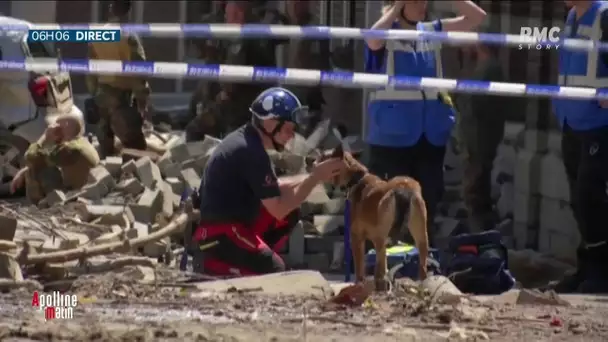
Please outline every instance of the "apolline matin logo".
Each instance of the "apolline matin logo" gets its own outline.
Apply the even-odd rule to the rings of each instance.
[[[34,291],[32,298],[32,307],[36,308],[40,311],[44,312],[44,317],[46,321],[57,319],[73,319],[74,315],[74,310],[78,304],[78,300],[76,295],[63,294],[57,291],[50,293],[41,293]]]
[[[562,44],[559,44],[560,39],[560,35],[561,29],[558,27],[551,27],[553,28],[545,27],[541,28],[535,27],[522,27],[520,31],[520,36],[528,38],[532,38],[536,43],[523,44],[519,44],[518,50],[526,49],[531,50],[551,50],[553,49],[558,50]]]

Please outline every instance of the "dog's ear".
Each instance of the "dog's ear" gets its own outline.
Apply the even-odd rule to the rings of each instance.
[[[344,156],[344,151],[342,145],[338,145],[333,151],[331,155],[331,158],[343,158]]]

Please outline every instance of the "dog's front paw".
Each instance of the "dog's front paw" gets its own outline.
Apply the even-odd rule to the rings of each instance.
[[[375,279],[375,287],[376,291],[381,292],[385,292],[390,290],[391,288],[391,284],[389,280],[385,278],[381,278],[383,279]]]

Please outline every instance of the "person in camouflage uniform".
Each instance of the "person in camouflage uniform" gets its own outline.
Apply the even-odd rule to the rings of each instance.
[[[189,113],[190,120],[185,130],[187,142],[203,140],[205,135],[210,135],[216,137],[222,137],[226,132],[226,125],[220,112],[219,107],[219,99],[218,95],[221,90],[220,84],[216,81],[206,80],[201,80],[193,94],[190,102]],[[207,64],[219,64],[223,61],[225,52],[225,47],[221,40],[213,39],[197,39],[192,41],[199,53],[198,59],[202,59],[202,63]],[[213,13],[202,17],[202,23],[214,23],[222,21],[220,13]]]
[[[462,108],[457,126],[459,147],[464,154],[465,161],[464,178],[464,199],[468,211],[470,229],[474,232],[478,232],[493,229],[496,222],[491,195],[491,176],[494,158],[499,144],[503,137],[506,115],[505,110],[511,107],[506,101],[511,100],[502,96],[475,94],[459,94],[457,103]],[[475,67],[471,75],[466,78],[482,81],[505,82],[505,76],[494,50],[489,46],[482,44],[465,47],[464,54],[470,57],[474,62]]]
[[[71,190],[78,189],[85,185],[88,179],[89,171],[100,162],[99,156],[95,148],[84,136],[84,119],[82,113],[78,112],[52,115],[46,117],[48,126],[41,138],[30,146],[25,154],[25,168],[21,169],[13,179],[10,189],[13,193],[25,183],[27,197],[32,203],[36,204],[40,201],[50,192],[54,190]]]
[[[220,86],[221,90],[218,96],[218,102],[221,113],[225,113],[227,131],[231,131],[250,121],[249,107],[259,93],[268,87],[268,85],[257,83],[233,83],[221,82]],[[264,39],[239,39],[228,42],[225,64],[232,65],[244,65],[255,66],[276,67],[276,47],[285,42],[284,40]],[[284,19],[278,12],[269,10],[264,7],[255,7],[246,1],[228,1],[226,5],[226,22],[233,24],[256,23],[276,23]]]
[[[99,115],[98,130],[97,134],[100,144],[100,150],[102,158],[115,154],[115,135],[121,142],[123,147],[141,150],[146,150],[147,146],[143,130],[144,119],[147,115],[147,109],[150,90],[147,80],[140,76],[108,75],[87,75],[87,87],[94,100]],[[93,43],[89,44],[89,59],[100,60],[146,61],[146,59],[141,40],[134,34],[121,32],[121,41],[113,42]],[[110,23],[124,22],[127,17],[132,3],[128,0],[113,0],[110,6]]]

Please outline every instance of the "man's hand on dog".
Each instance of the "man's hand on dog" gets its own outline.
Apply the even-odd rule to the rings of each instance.
[[[322,182],[328,181],[339,174],[344,167],[344,163],[342,158],[331,158],[323,160],[323,159],[316,162],[313,166],[311,173],[312,176]]]

